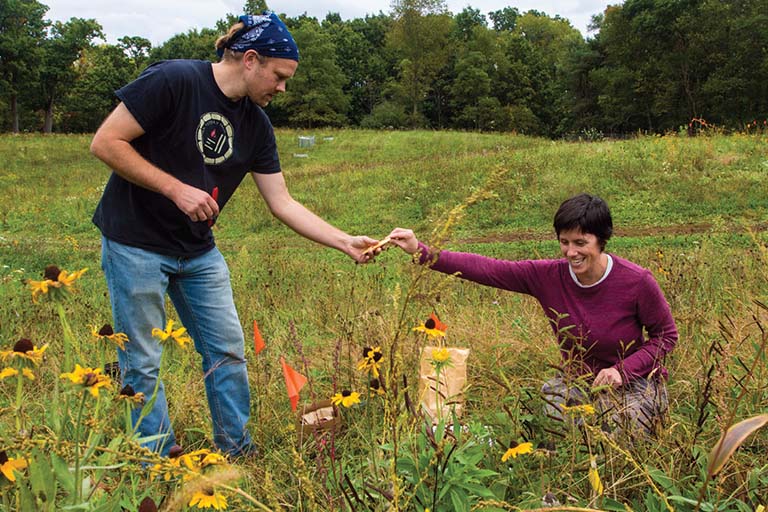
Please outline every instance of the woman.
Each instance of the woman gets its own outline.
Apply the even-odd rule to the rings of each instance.
[[[617,428],[629,424],[650,433],[668,406],[665,384],[667,373],[661,362],[676,344],[678,333],[668,303],[650,271],[619,257],[604,252],[613,230],[608,204],[598,197],[582,193],[563,202],[554,217],[554,226],[563,259],[510,261],[494,259],[474,254],[445,251],[434,254],[407,229],[397,228],[389,235],[391,242],[410,254],[420,251],[420,263],[447,274],[459,273],[460,277],[478,283],[530,295],[538,300],[551,323],[565,363],[563,372],[545,383],[542,389],[549,413],[560,419],[564,404],[590,403],[588,386],[614,392],[600,392],[595,403],[606,416],[613,419]]]

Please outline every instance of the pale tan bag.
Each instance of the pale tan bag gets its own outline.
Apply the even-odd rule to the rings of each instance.
[[[432,419],[433,423],[437,423],[440,418],[450,422],[454,410],[457,417],[461,417],[464,401],[463,394],[467,379],[467,369],[466,362],[470,352],[469,348],[459,348],[447,347],[450,357],[450,364],[441,368],[440,375],[440,382],[438,386],[435,370],[433,363],[432,351],[440,347],[428,346],[422,349],[420,361],[419,395],[422,408]]]

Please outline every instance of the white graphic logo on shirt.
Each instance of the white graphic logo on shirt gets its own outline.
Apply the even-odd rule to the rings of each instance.
[[[234,141],[232,125],[227,118],[216,112],[210,112],[202,115],[197,129],[196,137],[198,149],[203,157],[205,164],[214,165],[221,164],[231,157],[233,150]]]

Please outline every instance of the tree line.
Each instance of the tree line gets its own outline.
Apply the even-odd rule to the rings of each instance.
[[[322,20],[304,15],[296,17],[281,16],[292,31],[301,53],[300,65],[286,92],[266,108],[275,126],[313,127],[420,128],[507,131],[552,137],[597,133],[665,132],[687,126],[693,118],[736,130],[768,115],[768,0],[627,0],[593,16],[587,39],[565,19],[535,10],[523,12],[511,6],[485,14],[470,6],[453,15],[442,0],[393,0],[390,12],[347,20],[332,12]],[[101,25],[94,19],[71,18],[67,23],[46,21],[47,7],[36,0],[0,0],[0,131],[93,132],[117,102],[113,91],[137,76],[149,63],[170,58],[191,58],[215,61],[214,40],[236,21],[236,15],[227,16],[212,27],[177,34],[155,48],[146,38],[126,35],[107,45]],[[267,4],[262,0],[249,0],[244,7],[245,12],[260,12]]]

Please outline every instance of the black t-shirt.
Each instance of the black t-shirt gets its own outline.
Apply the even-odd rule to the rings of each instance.
[[[246,97],[238,101],[229,100],[216,84],[210,61],[170,60],[150,65],[136,80],[115,92],[145,131],[142,136],[132,141],[132,146],[146,159],[183,182],[211,193],[217,187],[219,209],[224,206],[249,171],[266,174],[281,172],[273,129],[267,116],[260,107]],[[214,240],[207,221],[193,222],[165,196],[128,182],[113,171],[92,220],[106,237],[121,243],[172,256],[189,257],[200,255],[214,247]]]

